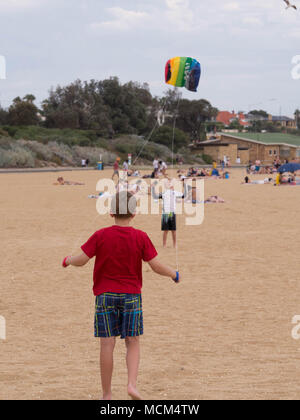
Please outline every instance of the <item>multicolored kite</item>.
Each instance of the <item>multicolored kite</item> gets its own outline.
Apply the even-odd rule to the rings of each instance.
[[[176,57],[169,60],[166,65],[165,72],[165,77],[166,83],[178,87],[184,87],[190,91],[196,92],[200,80],[201,72],[201,68],[200,63],[196,60],[192,58],[188,57]]]

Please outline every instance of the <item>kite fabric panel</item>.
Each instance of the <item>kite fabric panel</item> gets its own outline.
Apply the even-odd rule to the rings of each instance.
[[[176,57],[169,60],[166,65],[165,72],[165,79],[166,83],[178,87],[184,87],[190,91],[197,92],[197,87],[198,87],[201,75],[201,66],[199,62],[195,59],[188,57]]]

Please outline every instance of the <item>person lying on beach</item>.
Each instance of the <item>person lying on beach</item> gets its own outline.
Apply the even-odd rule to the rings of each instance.
[[[258,185],[269,184],[273,182],[273,178],[265,178],[264,180],[260,180],[250,181],[249,177],[247,175],[244,180],[245,181],[241,183],[243,184],[247,184]]]
[[[225,200],[220,197],[216,196],[213,196],[209,197],[206,201],[205,199],[205,203],[225,203]]]
[[[139,193],[142,193],[142,189],[141,186],[142,182],[143,181],[139,180],[134,184],[130,184],[127,182],[118,182],[118,183],[115,188],[116,188],[116,193],[121,193],[119,192],[125,191],[130,193],[133,195],[135,195]],[[106,191],[106,192],[101,191],[99,194],[92,194],[87,197],[90,198],[97,199],[99,198],[104,199],[111,198],[114,196],[113,195]],[[148,189],[146,193],[146,194],[149,193]]]
[[[139,171],[138,170],[132,171],[134,170],[128,170],[127,176],[128,175],[130,177],[140,177],[141,175]]]
[[[52,185],[86,185],[83,183],[77,182],[64,180],[64,178],[63,177],[59,177],[57,180],[57,182]]]

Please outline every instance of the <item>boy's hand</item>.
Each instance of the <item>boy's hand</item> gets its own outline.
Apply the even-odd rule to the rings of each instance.
[[[180,283],[180,279],[181,280],[179,272],[177,270],[176,275],[173,279],[174,282],[176,283]]]
[[[70,265],[69,260],[70,256],[66,256],[68,257],[65,257],[62,263],[62,265],[65,269],[66,268]]]

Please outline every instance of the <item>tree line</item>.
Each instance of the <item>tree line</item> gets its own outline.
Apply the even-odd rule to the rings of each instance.
[[[205,136],[205,123],[217,116],[218,110],[205,100],[192,100],[182,99],[179,90],[168,90],[163,97],[152,96],[148,85],[131,82],[121,84],[117,76],[101,81],[92,80],[83,82],[78,80],[66,86],[58,86],[50,90],[48,97],[44,100],[39,109],[34,103],[36,99],[33,95],[29,94],[22,98],[16,97],[8,109],[3,109],[0,105],[0,126],[41,126],[47,128],[82,130],[93,130],[100,137],[112,139],[123,134],[135,134],[141,136],[147,136],[158,125],[151,140],[169,146],[174,142],[175,150],[185,146],[192,140]],[[163,124],[157,120],[160,110],[163,114]]]

